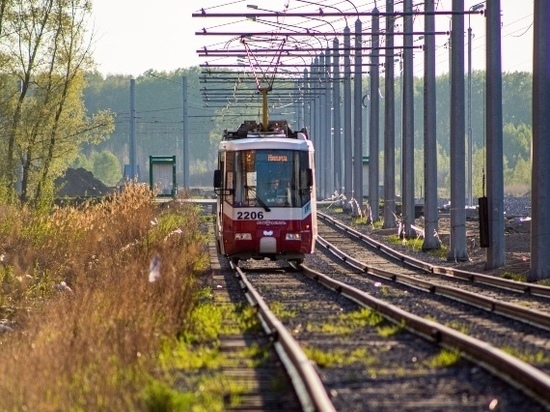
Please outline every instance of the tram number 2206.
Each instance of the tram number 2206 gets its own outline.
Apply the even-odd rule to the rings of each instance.
[[[262,212],[257,212],[251,211],[253,212],[247,211],[241,211],[237,213],[237,219],[242,220],[250,220],[250,219],[254,220],[259,219],[263,219],[264,217],[264,213]]]

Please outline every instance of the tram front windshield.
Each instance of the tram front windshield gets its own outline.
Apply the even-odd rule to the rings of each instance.
[[[226,159],[226,187],[229,195],[225,199],[236,207],[274,206],[281,207],[302,207],[311,200],[311,189],[308,185],[309,156],[307,152],[287,150],[262,149],[233,152],[228,152]]]

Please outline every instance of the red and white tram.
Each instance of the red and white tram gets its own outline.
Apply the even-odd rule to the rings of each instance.
[[[294,132],[289,128],[286,121],[270,121],[266,131],[261,131],[262,127],[253,121],[246,121],[234,132],[225,131],[218,151],[218,167],[214,175],[214,187],[217,194],[217,237],[218,251],[236,263],[240,260],[255,259],[282,259],[301,263],[305,255],[313,253],[317,234],[314,164],[314,150],[305,130]]]

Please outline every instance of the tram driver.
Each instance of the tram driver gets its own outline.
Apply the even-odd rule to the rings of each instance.
[[[276,178],[275,178],[270,181],[270,184],[268,190],[266,194],[267,198],[272,199],[270,198],[275,198],[284,194],[280,189],[280,180]]]

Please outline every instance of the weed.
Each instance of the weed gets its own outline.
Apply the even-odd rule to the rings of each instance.
[[[427,361],[428,365],[433,368],[443,368],[450,367],[456,364],[461,358],[460,351],[454,350],[443,349],[436,355]]]
[[[399,324],[387,323],[389,324],[382,325],[377,328],[377,331],[379,335],[386,338],[394,336],[400,333],[405,329],[405,325],[403,324]]]
[[[506,346],[501,349],[511,355],[528,363],[533,364],[539,364],[550,365],[550,356],[547,352],[540,351],[532,353],[526,351],[521,353],[519,349]]]
[[[338,366],[343,366],[355,364],[359,364],[367,366],[371,366],[376,363],[376,358],[373,356],[369,356],[365,347],[351,350],[339,349],[335,349],[324,351],[318,348],[305,347],[304,352],[308,358],[316,363],[320,368],[328,368]]]
[[[191,207],[175,203],[160,207],[152,202],[153,195],[146,185],[134,184],[100,201],[77,207],[58,207],[50,211],[1,206],[0,221],[0,318],[8,320],[15,331],[0,335],[0,356],[3,360],[0,393],[3,408],[8,410],[64,410],[140,410],[144,408],[143,388],[149,387],[148,381],[157,373],[160,355],[167,339],[178,335],[183,325],[189,323],[196,277],[206,266],[204,235],[200,230],[196,211]],[[156,403],[168,402],[161,394],[161,385],[151,385],[151,398]],[[153,282],[148,281],[150,264],[155,255],[160,276]],[[175,403],[180,397],[169,396]]]
[[[505,279],[509,279],[520,282],[527,282],[527,279],[526,275],[519,274],[511,272],[505,272],[500,276]]]
[[[329,318],[325,323],[318,325],[308,324],[306,329],[311,332],[319,331],[320,332],[338,335],[350,334],[360,329],[370,326],[376,326],[381,324],[385,320],[375,311],[365,308],[358,309],[360,310],[340,314]]]
[[[296,311],[292,309],[288,308],[286,308],[284,304],[280,302],[271,302],[269,306],[270,309],[273,314],[282,321],[284,322],[295,317],[296,315]]]

